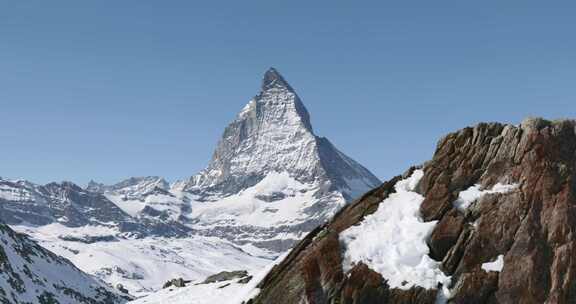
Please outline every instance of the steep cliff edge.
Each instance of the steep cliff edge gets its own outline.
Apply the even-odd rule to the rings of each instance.
[[[517,126],[494,123],[485,123],[450,134],[440,140],[433,158],[419,169],[410,169],[403,177],[399,176],[385,183],[344,208],[327,224],[316,229],[297,245],[282,263],[275,267],[259,285],[260,292],[250,303],[497,303],[573,303],[576,298],[576,202],[575,197],[576,121],[551,122],[540,119],[530,119]],[[407,250],[405,244],[385,243],[391,238],[404,236],[420,224],[429,225],[422,239],[426,245],[421,255]],[[390,226],[390,221],[400,223],[411,214],[385,214],[392,204],[420,204],[415,215],[419,220],[411,225]],[[359,229],[378,236],[367,244]],[[400,188],[412,178],[413,188],[405,190]],[[426,267],[431,268],[424,275],[412,276]],[[411,201],[401,197],[410,191]],[[419,240],[405,240],[411,244]],[[406,278],[398,283],[398,276]],[[414,180],[417,170],[420,176]]]

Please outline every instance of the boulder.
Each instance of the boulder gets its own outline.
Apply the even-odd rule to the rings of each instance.
[[[244,278],[248,277],[248,272],[244,270],[240,270],[236,271],[223,271],[219,273],[210,276],[205,279],[201,284],[206,284],[218,282],[227,281],[240,278]]]

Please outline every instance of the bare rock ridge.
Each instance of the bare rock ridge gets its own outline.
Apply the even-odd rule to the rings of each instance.
[[[340,234],[351,226],[356,226],[386,203],[400,180],[412,174],[414,169],[383,184],[344,208],[327,224],[319,227],[298,243],[284,261],[275,267],[259,285],[260,294],[248,303],[343,303],[347,304],[392,303],[574,303],[576,298],[576,121],[548,121],[541,119],[528,119],[518,126],[495,123],[484,123],[449,134],[440,140],[433,158],[422,166],[423,175],[414,190],[424,198],[420,206],[420,216],[423,221],[435,223],[428,238],[429,256],[439,263],[441,269],[450,280],[444,285],[429,289],[407,283],[408,288],[390,287],[389,280],[370,267],[371,261],[359,262],[345,272],[343,265],[343,246]],[[507,191],[496,191],[504,186],[508,185]],[[382,231],[381,239],[391,237]]]

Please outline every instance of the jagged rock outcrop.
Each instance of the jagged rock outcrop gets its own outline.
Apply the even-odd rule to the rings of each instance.
[[[572,121],[548,121],[540,119],[528,119],[519,126],[485,123],[450,134],[440,140],[433,158],[422,167],[423,175],[415,190],[424,197],[419,209],[422,221],[437,221],[427,240],[430,257],[438,261],[443,272],[450,277],[449,283],[432,290],[416,286],[409,288],[390,288],[384,277],[366,265],[372,262],[358,263],[347,272],[343,270],[343,245],[339,236],[343,231],[362,222],[366,216],[375,212],[381,203],[385,204],[401,177],[397,177],[368,193],[339,212],[330,223],[315,230],[296,246],[283,262],[274,268],[260,284],[261,293],[249,303],[433,303],[437,301],[452,303],[574,303],[576,298],[576,146],[576,123]],[[503,185],[510,185],[507,191],[495,191]],[[381,238],[391,237],[383,230]],[[445,287],[448,292],[438,292]]]
[[[132,298],[128,295],[118,293],[94,278],[82,272],[67,260],[54,254],[38,245],[23,235],[15,232],[6,225],[0,223],[0,303],[12,304],[27,303],[93,304],[109,304],[124,303]]]
[[[217,282],[228,281],[234,279],[243,278],[248,277],[248,272],[244,270],[239,270],[237,271],[223,271],[208,277],[201,283],[204,284],[208,284]]]

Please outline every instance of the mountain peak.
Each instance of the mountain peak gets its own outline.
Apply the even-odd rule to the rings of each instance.
[[[288,89],[289,91],[293,91],[293,89],[283,77],[274,67],[270,67],[265,73],[262,82],[262,91],[266,91],[267,90],[275,87],[284,88]]]
[[[352,180],[362,180],[366,187],[361,187],[362,191],[378,184],[379,180],[364,168],[340,152],[325,139],[317,137],[313,131],[308,111],[296,93],[276,68],[270,68],[264,74],[261,92],[252,99],[242,110],[235,120],[227,126],[207,168],[192,178],[184,189],[193,192],[211,193],[218,197],[230,195],[255,185],[272,172],[288,172],[290,176],[301,182],[309,183],[320,181],[327,183],[326,188],[357,188],[346,183]]]

